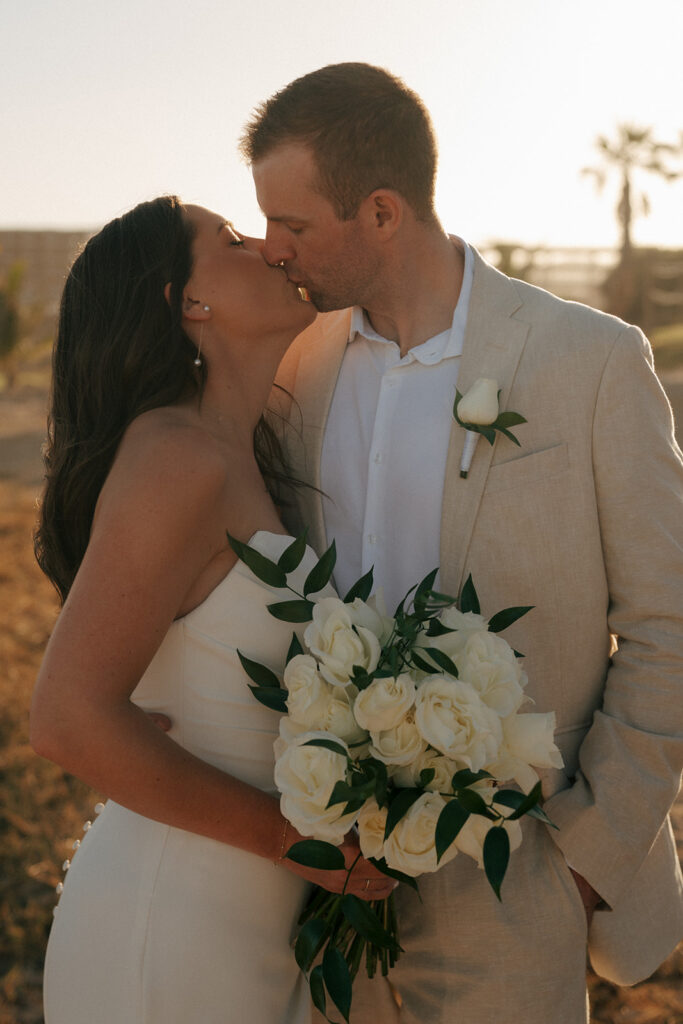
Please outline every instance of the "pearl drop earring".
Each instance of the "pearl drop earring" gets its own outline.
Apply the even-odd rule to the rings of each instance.
[[[202,339],[203,335],[204,323],[202,322],[200,326],[200,333],[198,346],[197,350],[197,354],[194,360],[194,365],[197,367],[201,367],[202,363],[201,354]],[[203,311],[210,312],[211,307],[208,305],[203,305]]]

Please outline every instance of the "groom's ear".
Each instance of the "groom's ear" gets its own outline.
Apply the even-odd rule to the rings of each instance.
[[[366,227],[378,241],[388,241],[395,233],[403,221],[404,213],[404,200],[396,191],[387,189],[378,189],[369,195],[362,204],[359,212],[363,219]]]

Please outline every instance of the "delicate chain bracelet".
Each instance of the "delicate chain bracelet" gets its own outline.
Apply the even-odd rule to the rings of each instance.
[[[284,821],[284,826],[282,834],[278,858],[273,862],[277,866],[284,858],[286,843],[287,831],[289,823],[286,818]]]

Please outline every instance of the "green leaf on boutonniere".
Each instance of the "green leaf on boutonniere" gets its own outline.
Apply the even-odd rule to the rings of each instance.
[[[286,657],[286,665],[295,657],[304,653],[303,648],[296,633],[293,633],[291,642]]]
[[[345,603],[352,603],[355,598],[359,598],[365,602],[372,593],[373,581],[373,566],[369,571],[364,575],[352,586],[343,599]]]
[[[424,794],[421,789],[406,788],[400,789],[390,802],[385,827],[384,840],[386,840],[399,822],[410,809],[413,804]]]
[[[336,742],[332,739],[314,738],[301,745],[308,746],[315,746],[324,748],[341,755],[347,758],[347,751],[340,743]]]
[[[287,585],[286,575],[279,565],[246,544],[239,541],[228,533],[227,536],[231,547],[238,557],[253,573],[258,579],[270,586],[284,589]]]
[[[505,411],[499,414],[494,426],[501,429],[528,422],[527,419],[520,414],[512,411]]]
[[[305,553],[307,540],[307,529],[305,529],[283,552],[278,560],[278,566],[287,574],[295,570],[300,564]]]
[[[510,845],[508,833],[503,826],[490,828],[483,843],[483,858],[485,872],[491,886],[499,901],[501,901],[500,890],[508,865],[510,853]]]
[[[309,622],[312,618],[313,602],[305,600],[291,600],[268,605],[267,608],[271,615],[280,620],[290,622]]]
[[[352,994],[352,984],[349,969],[343,954],[329,942],[323,955],[322,968],[323,978],[330,998],[348,1024]]]
[[[307,598],[309,594],[318,592],[324,588],[330,580],[336,561],[336,547],[334,539],[331,545],[319,560],[315,567],[310,572],[304,584],[304,594]]]
[[[321,918],[312,918],[303,925],[297,937],[294,951],[296,962],[302,971],[307,972],[321,949],[327,932],[327,923]]]
[[[476,427],[476,432],[482,435],[488,442],[492,446],[495,442],[495,430],[493,426],[480,426]]]
[[[457,800],[451,800],[446,803],[439,816],[435,831],[435,846],[438,864],[443,854],[447,851],[471,814],[459,804]]]
[[[489,620],[488,627],[490,632],[497,633],[502,631],[529,612],[535,606],[517,606],[505,609],[497,613]]]
[[[293,844],[284,856],[296,863],[319,870],[343,870],[345,866],[344,855],[340,849],[330,843],[313,839],[306,839]]]
[[[265,706],[272,710],[284,713],[286,713],[287,709],[286,701],[287,697],[287,691],[283,689],[275,689],[271,687],[248,686],[256,699]]]
[[[265,666],[250,659],[242,655],[238,648],[237,653],[242,667],[249,677],[258,687],[267,688],[281,689],[281,683],[277,676],[269,669]]]
[[[460,610],[464,615],[468,612],[472,612],[476,614],[480,614],[480,605],[476,590],[473,583],[471,574],[469,574],[466,582],[463,587],[460,599]]]
[[[351,894],[347,894],[342,897],[341,908],[345,918],[356,932],[369,941],[382,948],[392,948],[397,951],[401,950],[395,938],[383,926],[375,913],[366,902]]]

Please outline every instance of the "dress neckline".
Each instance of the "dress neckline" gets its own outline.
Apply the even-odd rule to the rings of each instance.
[[[243,561],[238,557],[235,563],[200,603],[190,610],[174,619],[172,625],[182,623],[195,614],[209,602],[226,583],[231,577],[239,566],[244,566],[250,571]],[[245,543],[250,546],[260,536],[265,536],[282,537],[291,541],[295,539],[291,534],[260,529],[254,532]]]

